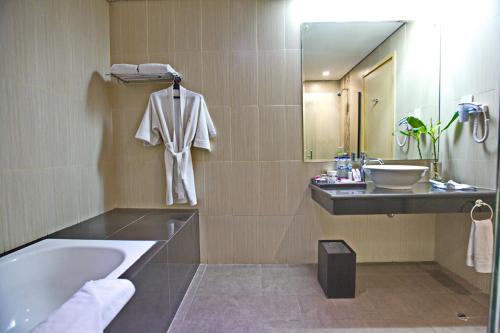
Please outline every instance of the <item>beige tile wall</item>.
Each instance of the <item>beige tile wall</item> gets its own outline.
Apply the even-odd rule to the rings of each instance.
[[[460,21],[449,21],[443,25],[442,46],[441,112],[444,119],[448,119],[456,109],[461,97],[473,93],[477,102],[490,104],[490,136],[484,144],[475,143],[472,138],[472,127],[470,122],[460,125],[447,133],[441,144],[441,155],[445,175],[459,181],[491,188],[496,188],[498,141],[499,95],[500,83],[500,47],[498,43],[498,31],[500,31],[500,8],[497,1],[490,0],[493,10],[488,11],[476,6],[487,5],[487,1],[471,4],[471,8],[487,16],[465,25]],[[449,215],[438,215],[436,226],[436,260],[447,268],[463,277],[484,291],[489,291],[490,274],[475,273],[473,269],[465,266],[465,256],[470,227],[470,219],[467,214],[453,214]]]
[[[30,1],[6,0],[0,2],[0,172],[0,253],[100,213],[115,206],[112,196],[112,122],[109,99],[104,75],[109,67],[109,8],[106,0],[44,0]]]
[[[313,262],[316,257],[317,240],[324,238],[345,238],[358,252],[360,261],[434,260],[434,215],[398,216],[392,219],[385,216],[333,217],[311,202],[307,184],[309,178],[328,166],[302,163],[300,27],[287,15],[291,0],[265,0],[147,0],[114,2],[110,4],[111,50],[111,63],[158,61],[169,63],[184,74],[183,86],[205,96],[219,133],[212,154],[197,150],[193,155],[201,221],[201,242],[203,261],[213,263]],[[129,87],[114,85],[112,97],[115,155],[118,167],[116,193],[119,207],[164,207],[164,175],[162,161],[163,147],[146,148],[133,138],[142,116],[149,94],[163,86]]]

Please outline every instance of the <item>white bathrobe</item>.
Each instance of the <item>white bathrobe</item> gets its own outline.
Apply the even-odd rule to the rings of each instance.
[[[180,85],[180,99],[174,99],[172,85],[168,88],[151,94],[148,105],[139,128],[136,134],[136,138],[144,141],[145,145],[156,145],[163,141],[165,148],[164,156],[166,173],[166,204],[171,205],[175,203],[188,203],[195,206],[197,202],[191,154],[191,145],[211,151],[210,138],[216,136],[216,131],[202,95],[188,90]]]

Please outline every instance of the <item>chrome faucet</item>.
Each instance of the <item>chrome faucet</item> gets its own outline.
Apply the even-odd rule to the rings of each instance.
[[[377,162],[381,165],[385,164],[384,163],[384,161],[382,159],[378,158],[369,158],[367,153],[366,152],[362,152],[360,155],[360,166],[362,167],[370,162]]]
[[[382,159],[378,158],[372,158],[374,159],[369,158],[367,153],[365,152],[361,152],[360,157],[360,165],[361,181],[365,182],[365,172],[363,167],[369,163],[370,162],[377,162],[381,165],[385,164],[384,163],[384,161]]]

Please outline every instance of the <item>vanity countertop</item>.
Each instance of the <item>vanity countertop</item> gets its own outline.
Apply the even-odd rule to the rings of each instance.
[[[409,190],[394,190],[377,188],[372,182],[368,182],[366,188],[323,188],[310,184],[312,198],[332,214],[337,215],[393,214],[438,213],[468,213],[474,204],[475,200],[480,199],[494,207],[495,203],[496,191],[491,189],[479,188],[475,191],[446,191],[435,189],[427,182],[418,183]]]

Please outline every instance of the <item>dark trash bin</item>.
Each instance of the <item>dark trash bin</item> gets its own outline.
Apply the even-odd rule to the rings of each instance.
[[[356,254],[344,240],[320,240],[318,246],[318,280],[325,294],[329,298],[355,298],[356,265]]]

